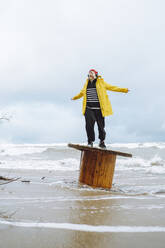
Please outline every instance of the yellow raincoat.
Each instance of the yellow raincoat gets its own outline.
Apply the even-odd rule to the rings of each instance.
[[[100,76],[98,76],[96,83],[96,88],[100,104],[101,111],[103,116],[105,117],[106,116],[111,115],[113,114],[112,107],[110,101],[108,97],[107,90],[121,92],[126,93],[128,92],[128,88],[122,88],[115,86],[113,86],[105,82],[103,78]],[[80,92],[80,93],[73,97],[72,99],[75,100],[80,98],[83,97],[83,104],[82,111],[83,115],[85,114],[86,106],[86,99],[87,101],[86,91],[88,83],[88,79],[87,79],[84,85],[84,86]]]

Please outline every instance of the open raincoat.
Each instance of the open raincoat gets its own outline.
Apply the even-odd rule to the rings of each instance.
[[[112,108],[107,92],[107,90],[113,91],[126,93],[128,92],[128,88],[122,88],[115,86],[113,86],[105,82],[103,78],[100,76],[98,76],[96,83],[96,88],[100,104],[101,111],[103,116],[106,117],[104,116],[112,115],[113,113]],[[84,86],[80,92],[80,93],[73,97],[72,99],[75,100],[80,98],[83,97],[83,104],[82,111],[83,115],[85,114],[87,97],[86,95],[86,91],[88,83],[88,79],[87,79],[84,85]]]

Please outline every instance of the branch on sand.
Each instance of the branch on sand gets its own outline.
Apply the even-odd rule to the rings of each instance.
[[[0,180],[8,180],[6,181],[11,180],[11,178],[7,178],[7,177],[0,176]]]
[[[13,218],[13,214],[14,216],[17,211],[13,211],[15,212],[9,214],[8,212],[0,212],[0,218],[7,219],[11,218],[12,216]]]
[[[17,178],[9,179],[4,178],[6,179],[1,179],[4,177],[0,177],[1,180],[4,180],[8,182],[0,183],[0,185],[2,185],[7,184],[18,180],[22,177]]]

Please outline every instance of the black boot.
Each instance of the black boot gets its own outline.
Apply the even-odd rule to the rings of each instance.
[[[100,141],[99,146],[101,148],[106,148],[106,146],[104,142],[105,141]]]
[[[93,147],[93,142],[92,141],[88,141],[88,146]]]

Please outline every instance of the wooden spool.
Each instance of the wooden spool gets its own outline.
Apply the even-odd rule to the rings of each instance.
[[[120,152],[121,151],[115,151],[107,149],[103,149],[95,147],[91,147],[82,145],[74,144],[68,144],[69,147],[77,149],[81,151],[80,169],[79,182],[82,183],[95,187],[108,188],[109,190],[112,186],[113,177],[115,168],[116,158],[117,155],[127,157],[132,157],[132,154]]]

